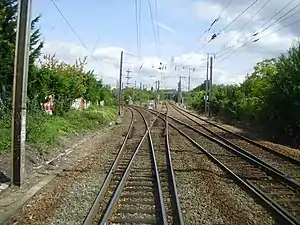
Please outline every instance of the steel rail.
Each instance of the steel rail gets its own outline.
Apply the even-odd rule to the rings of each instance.
[[[169,183],[170,192],[173,201],[172,202],[172,210],[174,222],[174,224],[179,225],[183,225],[184,221],[180,203],[176,184],[175,177],[172,160],[169,142],[169,126],[167,118],[168,114],[168,107],[167,110],[164,121],[165,121],[165,142],[167,161],[167,168]],[[143,107],[137,106],[135,106],[135,107],[143,110],[149,113],[149,111]],[[154,112],[150,112],[151,114]]]
[[[295,188],[298,188],[300,191],[300,182],[297,181],[290,176],[291,175],[286,174],[270,165],[246,150],[237,145],[218,134],[212,131],[211,130],[194,119],[188,116],[183,113],[178,109],[175,107],[173,107],[173,108],[186,117],[195,123],[208,132],[212,134],[220,139],[227,144],[231,146],[244,154],[255,159],[255,160],[259,162],[265,166],[269,168],[270,168],[288,179],[290,184],[291,185]],[[179,122],[179,121],[180,120],[176,121]]]
[[[275,201],[268,196],[264,192],[249,181],[245,180],[241,177],[235,173],[224,164],[211,153],[207,150],[201,146],[192,138],[185,133],[175,125],[169,122],[169,125],[176,130],[182,135],[187,138],[190,142],[203,152],[211,159],[221,167],[223,171],[231,175],[234,179],[236,181],[242,185],[247,190],[256,197],[260,199],[265,206],[269,208],[269,209],[273,214],[276,218],[277,221],[283,224],[290,225],[299,225],[300,221],[292,215],[284,208]],[[231,147],[215,139],[218,142],[226,148],[231,150]],[[186,124],[189,128],[198,133],[196,129]],[[155,113],[155,110],[147,110],[150,112]],[[213,140],[214,138],[211,137],[208,139]],[[161,116],[160,117],[161,119],[165,119]],[[184,125],[186,123],[180,122]],[[169,118],[174,119],[169,116]],[[209,137],[208,135],[205,136]],[[245,157],[249,158],[248,156]]]
[[[191,129],[199,134],[216,143],[222,147],[224,147],[234,153],[237,154],[245,159],[255,165],[255,164],[258,165],[266,171],[269,172],[274,175],[278,178],[284,181],[284,182],[292,187],[297,190],[300,191],[300,183],[279,171],[270,165],[259,159],[255,156],[250,153],[246,154],[243,152],[247,152],[245,150],[241,151],[237,150],[236,149],[209,135],[180,120],[171,116],[168,116],[168,117],[181,124]]]
[[[190,115],[195,117],[201,120],[201,121],[205,122],[222,130],[238,137],[246,141],[251,144],[255,145],[255,146],[264,150],[272,154],[282,157],[296,165],[300,166],[300,160],[294,158],[281,153],[273,150],[273,149],[266,146],[262,145],[251,139],[240,134],[235,133],[221,126],[210,121],[200,117],[200,116],[179,107],[171,103],[170,105],[175,109],[183,111]]]
[[[113,175],[113,173],[117,166],[120,160],[122,154],[126,145],[128,139],[132,131],[133,126],[134,122],[134,117],[132,109],[129,108],[129,109],[131,113],[131,118],[129,127],[126,135],[115,159],[109,170],[108,174],[107,174],[103,184],[102,185],[99,192],[98,192],[97,196],[92,205],[83,223],[83,225],[88,225],[92,224],[95,217],[100,206],[101,201],[108,187],[110,182]]]
[[[124,187],[134,160],[140,148],[146,137],[150,138],[149,135],[150,130],[154,123],[157,119],[159,115],[159,112],[156,116],[152,123],[151,123],[149,127],[148,124],[144,116],[140,113],[146,125],[147,129],[130,160],[130,161],[119,183],[117,188],[114,193],[112,198],[101,221],[100,224],[103,225],[107,224],[108,221],[111,216],[116,205],[120,197],[122,191]],[[159,212],[163,215],[159,224],[166,224],[165,211]],[[159,199],[159,206],[161,210],[164,210],[163,201],[162,202],[162,197],[160,194]],[[161,189],[161,186],[158,179],[157,182],[156,180],[157,184]],[[156,178],[157,176],[159,174],[156,174]]]
[[[174,208],[173,212],[174,216],[174,224],[181,225],[185,224],[184,223],[181,207],[178,194],[173,167],[171,154],[169,140],[169,131],[168,114],[168,107],[167,109],[165,123],[165,132],[166,130],[165,137],[165,144],[167,152],[167,160],[168,166],[167,168],[169,176],[169,179],[171,183],[171,186],[170,184],[172,198],[174,199],[174,203],[175,203],[173,208]]]
[[[145,119],[145,121],[146,125],[149,131],[148,134],[148,138],[150,145],[151,153],[152,157],[151,157],[154,168],[155,180],[156,188],[158,192],[158,199],[157,199],[159,204],[158,204],[160,209],[159,210],[160,216],[159,216],[161,220],[160,223],[161,224],[167,224],[167,222],[164,204],[162,190],[162,188],[159,173],[155,154],[154,147],[151,134],[151,130],[146,121]],[[140,111],[136,109],[134,110],[137,110],[139,112],[142,117],[144,117]]]

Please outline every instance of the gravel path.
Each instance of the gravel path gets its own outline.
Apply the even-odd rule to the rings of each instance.
[[[66,169],[61,173],[30,200],[21,208],[16,216],[10,220],[7,224],[75,224],[81,224],[95,197],[104,179],[108,169],[112,162],[119,148],[120,147],[129,125],[130,115],[128,111],[125,112],[123,124],[113,128],[96,139],[91,141],[89,144],[91,154],[80,159],[77,162],[73,167]]]

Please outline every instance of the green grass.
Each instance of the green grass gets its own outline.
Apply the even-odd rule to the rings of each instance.
[[[28,114],[27,119],[27,133],[26,139],[28,143],[41,144],[49,146],[53,146],[57,144],[60,136],[66,136],[74,134],[82,133],[89,130],[96,130],[101,128],[109,124],[116,116],[116,112],[115,108],[105,107],[91,107],[84,111],[78,111],[76,110],[68,112],[64,117],[58,116],[49,116],[42,113],[36,114]],[[6,151],[10,149],[11,141],[11,119],[8,115],[7,118],[0,119],[0,151]]]

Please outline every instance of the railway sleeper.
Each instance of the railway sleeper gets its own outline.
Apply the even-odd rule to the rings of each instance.
[[[131,224],[157,224],[157,221],[155,219],[139,218],[116,218],[112,220],[112,223],[115,224],[122,224],[126,223]]]
[[[125,213],[130,214],[137,213],[146,214],[150,214],[152,215],[156,213],[158,211],[154,208],[148,208],[132,207],[125,207],[122,205],[117,211],[117,213]]]

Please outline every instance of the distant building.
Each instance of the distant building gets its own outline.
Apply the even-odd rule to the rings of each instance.
[[[76,109],[83,110],[89,107],[90,107],[91,103],[90,105],[90,102],[87,101],[81,97],[82,98],[75,99],[72,103],[71,108]]]

